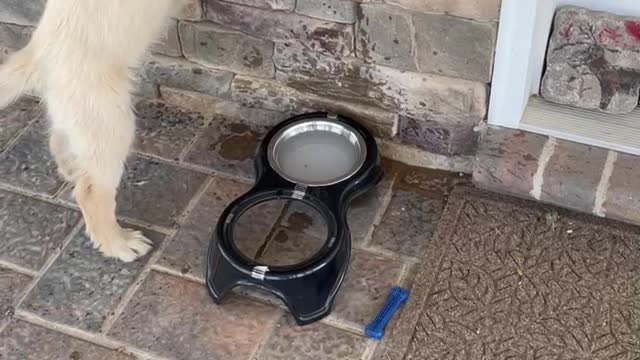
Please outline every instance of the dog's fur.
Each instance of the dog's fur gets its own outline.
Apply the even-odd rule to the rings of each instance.
[[[25,48],[10,56],[0,68],[0,108],[4,108],[25,92],[34,91],[44,99],[51,122],[50,149],[57,163],[61,176],[75,184],[74,195],[81,209],[86,225],[86,230],[94,244],[104,255],[126,261],[131,261],[147,253],[151,247],[150,241],[139,232],[121,228],[115,219],[116,193],[123,171],[124,164],[134,137],[134,115],[132,110],[130,92],[130,69],[138,64],[148,47],[163,30],[170,16],[182,6],[182,0],[48,0],[43,16],[29,43]]]

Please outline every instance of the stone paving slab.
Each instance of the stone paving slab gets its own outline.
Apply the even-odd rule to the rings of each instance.
[[[31,281],[31,277],[8,269],[0,268],[0,289],[3,289],[0,293],[0,325],[4,319],[9,317],[13,314],[20,296],[30,282]]]
[[[364,244],[374,224],[383,213],[382,209],[386,207],[391,193],[391,189],[394,183],[396,174],[391,171],[380,184],[368,192],[353,200],[349,209],[347,217],[353,243],[359,246]],[[283,226],[308,235],[317,237],[326,231],[324,221],[318,213],[307,208],[293,204],[288,210],[283,219]]]
[[[290,229],[279,227],[274,231],[272,238],[267,243],[264,251],[254,258],[269,266],[285,266],[298,264],[311,258],[322,249],[322,247],[326,241],[326,234],[319,236],[315,236],[299,232],[294,229]]]
[[[37,271],[62,247],[63,243],[80,219],[80,214],[73,210],[23,196],[3,191],[0,191],[0,222],[2,230],[0,234],[0,259],[24,268]]]
[[[47,329],[21,321],[17,321],[10,324],[4,331],[0,339],[0,350],[3,360],[59,360],[63,359],[76,360],[82,359],[103,360],[133,360],[134,358],[117,351],[108,349]]]
[[[49,151],[46,122],[42,119],[38,119],[18,140],[13,147],[9,148],[0,158],[0,181],[12,186],[23,189],[45,194],[49,196],[53,195],[61,188],[64,183],[57,175],[55,163],[52,156]]]
[[[118,216],[145,222],[151,224],[169,228],[177,226],[177,221],[186,209],[190,201],[207,179],[207,175],[202,173],[179,167],[173,166],[164,162],[137,156],[133,156],[127,161],[124,175],[118,190],[117,201],[117,212]],[[60,197],[65,201],[73,203],[72,187],[68,187]]]
[[[266,134],[268,130],[265,126],[233,119],[219,118],[213,120],[209,127],[204,131],[202,135],[195,143],[186,158],[186,162],[210,168],[223,173],[229,173],[249,179],[255,177],[253,159],[260,141]]]
[[[431,359],[454,358],[528,359],[537,357],[561,359],[578,358],[636,359],[640,352],[640,228],[580,215],[469,188],[460,188],[452,195],[437,234],[430,244],[413,288],[411,298],[386,346],[382,359]]]
[[[392,252],[411,257],[417,257],[421,256],[427,243],[431,238],[434,228],[440,217],[444,204],[442,200],[434,199],[411,192],[400,190],[393,195],[386,213],[373,235],[372,245]]]
[[[124,216],[145,221],[152,224],[170,227],[176,226],[178,218],[182,215],[190,201],[206,180],[206,175],[193,171],[176,167],[156,161],[142,158],[132,158],[128,163],[125,175],[119,189],[117,198],[118,206],[118,213]]]
[[[403,265],[401,261],[365,251],[354,250],[349,271],[341,289],[336,298],[333,311],[331,317],[353,325],[357,328],[363,329],[372,320],[383,305],[390,289],[399,283]]]
[[[177,359],[247,359],[253,354],[269,326],[273,324],[280,313],[279,309],[252,301],[242,297],[232,297],[222,306],[213,306],[206,290],[202,285],[164,274],[153,272],[128,305],[120,319],[110,331],[109,335],[140,348],[160,355]]]
[[[22,306],[26,310],[40,317],[53,322],[69,325],[91,332],[98,332],[106,319],[115,309],[120,302],[124,294],[136,279],[153,252],[138,261],[125,264],[115,260],[104,257],[94,249],[93,245],[83,231],[77,234],[69,245],[48,270],[32,290]],[[163,235],[146,230],[145,234],[153,243],[153,249],[157,251],[163,240]],[[128,225],[129,228],[142,229]]]
[[[263,346],[256,360],[295,360],[299,359],[354,360],[362,359],[362,355],[366,349],[366,340],[360,336],[322,324],[315,324],[305,327],[297,327],[292,317],[288,314],[283,316],[276,325],[275,329]]]
[[[249,189],[249,184],[218,177],[214,177],[195,207],[177,233],[173,241],[168,245],[158,263],[163,266],[179,272],[200,278],[204,278],[207,249],[219,217],[226,207],[236,198]]]
[[[191,109],[177,94],[169,94],[183,109],[157,101],[138,104],[139,125],[138,142],[128,163],[118,198],[118,214],[126,222],[145,225],[145,233],[155,241],[154,252],[136,263],[122,264],[100,257],[81,232],[70,237],[81,216],[71,205],[70,187],[53,199],[54,188],[33,186],[46,181],[47,172],[27,172],[30,182],[20,183],[13,178],[0,179],[0,215],[0,224],[10,230],[0,234],[0,294],[4,318],[0,323],[0,342],[12,359],[74,359],[78,358],[121,359],[127,355],[103,347],[115,348],[150,359],[290,359],[303,358],[368,360],[378,344],[362,337],[362,330],[383,303],[391,285],[409,285],[414,277],[416,256],[431,239],[429,234],[420,234],[420,239],[398,247],[382,248],[372,241],[374,235],[380,240],[387,224],[393,224],[402,237],[420,230],[411,216],[397,218],[387,207],[401,192],[408,203],[433,202],[432,216],[422,219],[432,229],[439,220],[451,187],[466,178],[454,174],[413,169],[384,160],[387,176],[380,186],[355,200],[348,216],[354,240],[353,263],[330,318],[306,328],[295,327],[281,302],[256,291],[242,289],[221,307],[212,304],[203,285],[204,265],[211,234],[221,212],[234,199],[251,187],[251,155],[238,156],[236,143],[254,131],[257,139],[284,114],[252,110],[225,101],[203,102]],[[258,210],[243,227],[242,242],[250,252],[278,261],[307,257],[311,249],[298,236],[317,233],[319,220],[287,203]],[[7,137],[8,150],[46,145],[46,134],[34,125],[26,132],[20,127]],[[17,106],[2,119],[30,118],[28,106]],[[46,151],[38,159],[24,150],[22,160],[32,156],[34,169],[47,168]],[[23,293],[34,280],[36,285],[28,294]],[[315,246],[322,241],[309,236]],[[41,343],[42,350],[30,351]],[[224,131],[216,132],[221,123]],[[25,302],[17,303],[26,294]]]
[[[211,120],[200,113],[169,106],[164,102],[156,100],[144,100],[136,104],[137,123],[135,149],[141,152],[177,161],[182,153],[193,140],[201,128],[203,127]]]
[[[33,120],[41,114],[42,108],[38,105],[39,101],[31,98],[21,98],[21,99],[5,109],[0,110],[0,152],[4,150],[8,145],[9,142],[13,139]]]

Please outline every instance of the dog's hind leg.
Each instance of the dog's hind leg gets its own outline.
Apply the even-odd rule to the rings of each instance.
[[[97,70],[84,80],[81,73],[73,86],[61,82],[59,89],[53,89],[47,95],[49,110],[53,126],[57,131],[62,130],[68,141],[68,151],[72,154],[74,170],[71,175],[75,183],[74,195],[81,209],[85,222],[87,232],[96,247],[106,255],[128,262],[146,254],[151,248],[150,241],[139,232],[121,228],[116,219],[116,192],[123,172],[124,164],[134,137],[134,115],[130,105],[129,84],[126,69],[110,68]],[[55,148],[59,139],[53,137],[51,146]]]

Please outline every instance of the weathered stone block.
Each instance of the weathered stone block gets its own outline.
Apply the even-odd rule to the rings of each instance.
[[[492,191],[511,194],[523,197],[530,197],[530,193],[533,188],[533,178],[537,171],[539,159],[544,146],[547,141],[547,136],[521,131],[503,128],[490,127],[487,131],[478,151],[473,173],[473,180],[478,187]]]
[[[501,0],[384,0],[388,3],[401,6],[410,9],[431,13],[444,14],[448,14],[468,18],[486,20],[497,20],[500,8]]]
[[[550,41],[547,62],[547,69],[542,82],[541,93],[548,101],[589,109],[595,109],[610,113],[624,113],[632,111],[638,104],[640,93],[640,19],[623,17],[601,12],[595,12],[582,8],[566,7],[559,10],[555,18],[554,29]]]
[[[563,140],[558,140],[553,153],[545,170],[541,196],[542,201],[579,211],[591,213],[594,207],[597,189],[600,181],[608,153],[605,149],[595,147]]]
[[[297,40],[311,50],[332,55],[346,55],[352,52],[353,44],[353,31],[352,26],[315,19],[300,15],[242,6],[221,2],[217,0],[206,0],[206,17],[210,20],[260,38],[277,41]]]
[[[414,13],[413,18],[413,24],[415,29],[416,55],[419,71],[485,82],[489,82],[491,78],[492,68],[496,38],[496,24],[462,19],[457,17]]]
[[[283,72],[276,72],[276,78],[299,90],[355,102],[363,102],[370,105],[376,105],[412,118],[432,120],[458,118],[482,119],[485,115],[487,90],[485,84],[466,80],[403,71],[387,67],[363,64],[360,60],[349,58],[338,59],[309,51],[303,47],[290,43],[276,45],[274,60],[277,69]]]
[[[291,11],[294,10],[296,4],[296,0],[225,0],[226,2],[233,3],[266,9]]]
[[[351,24],[355,23],[357,4],[350,0],[325,0],[321,1],[315,0],[297,0],[296,9],[297,13],[320,19],[337,22],[340,23]]]
[[[293,114],[269,110],[255,108],[245,107],[236,102],[222,99],[200,93],[193,92],[162,86],[160,89],[161,96],[168,104],[201,114],[205,117],[223,117],[236,119],[242,122],[259,122],[265,125],[270,126],[274,125]]]
[[[640,179],[640,157],[634,155],[619,153],[617,157],[611,177],[606,200],[604,204],[605,212],[606,216],[620,220],[640,224],[640,213],[638,210],[640,207],[640,182],[636,179]]]
[[[7,24],[0,24],[0,59],[18,49],[20,49],[27,45],[32,35],[34,28],[26,26]]]
[[[415,59],[414,36],[411,21],[411,13],[395,7],[376,4],[362,4],[361,9],[361,14],[359,22],[356,41],[357,55],[366,61],[389,66],[400,69],[413,71],[417,70]]]
[[[228,95],[233,74],[229,72],[225,71],[206,68],[182,59],[165,57],[160,56],[156,56],[144,64],[140,70],[140,80],[167,86],[179,88],[186,90],[200,92],[215,96],[224,96]]]
[[[417,167],[433,169],[437,169],[465,173],[471,173],[474,161],[474,156],[449,156],[434,154],[413,146],[402,143],[397,138],[393,141],[384,139],[379,139],[378,144],[382,156],[386,158]]]
[[[475,153],[478,143],[478,137],[474,129],[478,123],[478,119],[466,122],[456,119],[446,122],[442,121],[438,122],[429,120],[418,120],[406,117],[400,117],[398,136],[405,143],[412,144],[432,153],[447,155],[470,155]]]
[[[376,107],[358,103],[301,92],[293,88],[285,86],[278,82],[265,80],[243,76],[236,76],[232,84],[232,96],[233,100],[245,106],[261,108],[284,112],[328,111],[351,117],[363,123],[374,135],[385,138],[392,138],[397,133],[397,115]]]
[[[203,6],[201,0],[183,0],[185,4],[181,11],[181,12],[178,16],[179,19],[192,20],[201,20],[203,17]]]
[[[0,22],[24,25],[36,25],[42,15],[45,6],[46,0],[3,0],[0,4]]]
[[[170,56],[182,56],[181,46],[178,34],[178,21],[173,19],[172,19],[167,27],[166,32],[160,40],[150,48],[152,52],[158,53]]]
[[[271,78],[274,74],[274,67],[272,59],[274,44],[270,41],[249,36],[237,31],[209,23],[201,23],[181,22],[179,29],[184,55],[190,60],[204,65],[223,69],[238,73]]]

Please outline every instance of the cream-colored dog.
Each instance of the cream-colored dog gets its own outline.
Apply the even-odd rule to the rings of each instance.
[[[124,164],[134,137],[134,115],[130,98],[131,76],[130,69],[138,64],[149,46],[163,30],[169,17],[182,6],[182,0],[48,0],[43,16],[29,43],[25,48],[9,57],[0,68],[0,108],[4,108],[26,91],[34,91],[44,98],[51,122],[50,149],[64,178],[75,183],[74,195],[81,209],[86,225],[87,232],[96,247],[106,255],[128,262],[146,254],[151,248],[151,243],[142,233],[120,227],[116,220],[116,193],[123,171]]]

